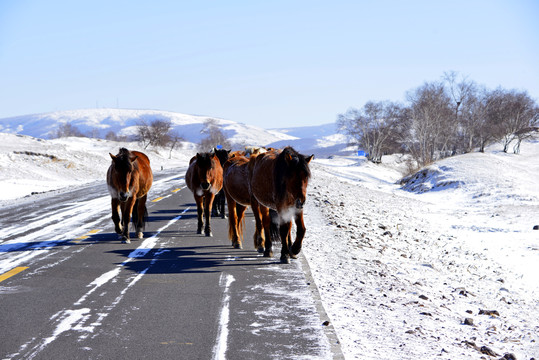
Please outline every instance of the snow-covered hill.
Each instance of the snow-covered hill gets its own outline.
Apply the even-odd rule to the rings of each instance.
[[[198,143],[205,135],[201,133],[205,120],[214,119],[225,135],[234,144],[259,145],[263,146],[280,140],[294,140],[298,138],[276,131],[268,130],[228,120],[204,116],[189,115],[172,112],[152,110],[102,109],[86,109],[82,110],[63,111],[41,114],[27,115],[0,119],[0,132],[22,134],[44,139],[49,139],[61,124],[69,123],[76,127],[84,134],[94,134],[103,139],[108,132],[112,131],[118,135],[130,136],[136,134],[136,126],[138,122],[143,121],[149,123],[154,120],[160,120],[171,121],[172,129],[189,142]]]
[[[313,154],[318,158],[326,158],[335,155],[348,155],[355,152],[354,148],[347,145],[347,138],[345,135],[338,133],[338,131],[336,123],[315,126],[297,127],[272,129],[296,138],[277,141],[268,145],[272,147],[279,148],[289,145],[306,154]]]

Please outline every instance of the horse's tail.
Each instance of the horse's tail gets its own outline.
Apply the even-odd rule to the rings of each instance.
[[[243,216],[241,220],[238,223],[238,236],[240,241],[243,241],[243,236],[245,221],[245,217]]]
[[[228,219],[228,236],[230,240],[234,240],[234,226],[236,226],[237,233],[238,239],[239,241],[243,241],[243,234],[245,222],[245,218],[243,215],[241,219],[240,220],[236,214],[235,219],[236,217],[236,224],[234,224],[234,216],[229,216]],[[237,206],[237,204],[234,204],[230,206]],[[237,210],[236,213],[237,214]]]
[[[280,241],[279,220],[279,216],[276,210],[271,209],[269,210],[270,220],[270,239],[272,242],[276,242]]]
[[[234,227],[235,225],[233,220],[234,218],[233,216],[229,216],[228,219],[228,234],[229,240],[231,240],[232,242],[234,235]]]

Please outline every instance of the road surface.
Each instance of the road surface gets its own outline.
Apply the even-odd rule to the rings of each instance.
[[[253,215],[248,211],[243,250],[233,249],[227,237],[227,220],[212,218],[213,238],[196,234],[196,209],[192,195],[185,186],[183,177],[185,169],[157,172],[148,202],[149,220],[143,240],[133,239],[130,244],[122,244],[114,232],[111,219],[110,200],[104,180],[74,189],[32,196],[4,206],[0,211],[1,242],[0,249],[0,359],[339,359],[343,358],[332,328],[322,325],[327,319],[321,306],[305,260],[295,260],[289,265],[281,265],[278,258],[263,258],[255,251],[251,240],[254,227]],[[280,253],[278,244],[275,253]]]

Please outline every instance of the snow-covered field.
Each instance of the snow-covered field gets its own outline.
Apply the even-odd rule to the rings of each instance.
[[[398,156],[384,157],[384,164],[374,165],[357,156],[337,156],[332,159],[315,159],[305,212],[307,230],[303,253],[308,261],[324,305],[339,338],[346,359],[498,359],[510,352],[517,359],[539,358],[539,232],[531,228],[539,223],[539,141],[522,144],[521,155],[499,153],[496,146],[484,154],[475,153],[442,160],[408,181],[403,188],[398,183],[405,165]],[[33,193],[76,186],[82,182],[102,180],[110,163],[109,152],[116,153],[120,145],[135,149],[138,145],[77,138],[42,140],[24,136],[0,133],[0,205]],[[148,151],[154,169],[186,166],[195,149],[189,147],[173,152],[170,160],[168,151]]]
[[[516,359],[539,358],[539,231],[532,229],[539,221],[539,142],[526,143],[521,155],[507,154],[493,151],[485,154],[475,153],[442,160],[406,183],[407,192],[394,183],[403,175],[394,169],[404,168],[397,157],[384,158],[388,163],[377,166],[352,157],[315,162],[306,219],[307,233],[304,249],[325,306],[340,339],[346,359],[461,359],[500,358],[506,354],[513,354]]]

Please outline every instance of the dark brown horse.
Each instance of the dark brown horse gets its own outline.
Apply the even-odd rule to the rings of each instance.
[[[300,251],[305,233],[305,227],[303,219],[303,206],[306,200],[308,182],[311,175],[309,163],[315,155],[307,157],[300,154],[291,147],[287,147],[280,151],[269,151],[254,158],[250,178],[250,188],[253,201],[252,206],[255,217],[260,217],[263,222],[265,235],[265,247],[264,256],[272,256],[270,230],[271,220],[269,210],[275,210],[278,218],[273,220],[279,227],[279,234],[282,242],[281,263],[289,263],[289,257],[295,258]],[[292,243],[291,233],[292,221],[294,221],[297,229],[295,241]]]
[[[107,173],[107,182],[109,191],[111,195],[112,217],[115,227],[115,231],[122,236],[124,243],[130,243],[129,228],[129,224],[131,217],[136,231],[136,235],[139,239],[143,238],[143,232],[147,211],[146,206],[147,194],[151,187],[153,180],[153,176],[148,157],[143,153],[136,151],[130,151],[122,147],[117,155],[113,155],[109,153],[112,161]],[[119,212],[120,208],[122,217],[120,223],[120,217]]]
[[[185,176],[186,185],[193,193],[197,208],[197,214],[198,220],[197,229],[197,233],[201,235],[203,226],[206,236],[212,236],[210,222],[212,207],[215,195],[220,191],[223,185],[223,171],[219,159],[215,153],[197,153],[197,155],[191,159],[190,164]],[[203,215],[206,223],[204,227]]]
[[[249,182],[249,169],[250,159],[237,153],[225,163],[223,172],[224,182],[223,189],[224,189],[228,205],[228,211],[229,215],[228,220],[229,225],[228,230],[230,240],[235,248],[242,248],[244,221],[244,215],[247,208],[252,203]],[[262,224],[259,217],[255,217],[256,223],[256,228],[254,236],[254,245],[260,252],[264,251],[264,242]]]

